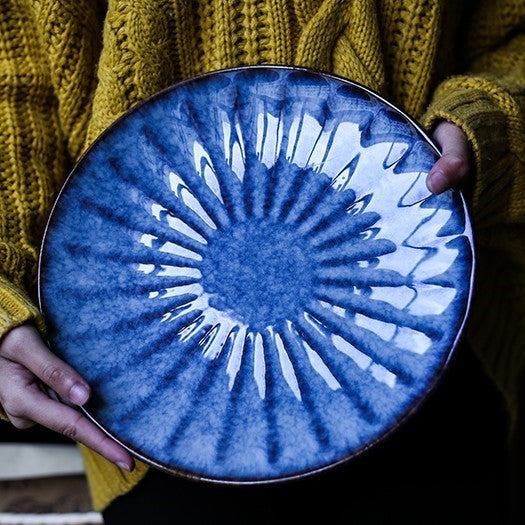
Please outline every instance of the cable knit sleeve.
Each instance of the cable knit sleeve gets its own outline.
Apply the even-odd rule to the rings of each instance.
[[[65,152],[57,112],[57,104],[43,52],[36,36],[33,16],[28,3],[6,0],[0,10],[0,244],[0,334],[2,335],[15,326],[31,319],[44,329],[38,310],[31,299],[34,299],[39,240],[57,185],[56,173],[65,171]]]
[[[519,376],[525,365],[525,79],[525,35],[518,31],[525,21],[525,4],[504,0],[491,2],[482,2],[479,10],[472,18],[470,31],[466,32],[470,59],[467,72],[447,79],[438,86],[422,121],[430,129],[440,118],[452,121],[464,130],[472,143],[474,162],[474,181],[471,205],[477,246],[477,284],[467,336],[485,363],[489,372],[505,394],[512,416],[516,415]]]
[[[51,206],[72,162],[79,155],[90,113],[90,94],[94,86],[94,73],[100,37],[95,30],[99,20],[100,11],[96,2],[57,2],[49,0],[4,0],[0,7],[0,316],[0,337],[13,327],[31,320],[44,332],[44,322],[35,304],[38,252],[44,228]]]

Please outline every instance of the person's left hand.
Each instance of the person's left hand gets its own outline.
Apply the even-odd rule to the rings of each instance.
[[[471,165],[471,148],[466,134],[457,126],[451,122],[447,121],[442,121],[436,127],[433,133],[433,137],[441,149],[442,153],[442,157],[435,163],[428,175],[426,181],[428,189],[435,194],[441,193],[448,189],[459,186],[466,181]]]

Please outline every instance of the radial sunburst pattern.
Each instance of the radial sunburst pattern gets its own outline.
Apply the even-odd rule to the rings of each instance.
[[[439,376],[461,332],[469,302],[473,265],[470,227],[460,193],[430,196],[424,179],[438,155],[418,129],[396,109],[360,87],[319,73],[289,68],[257,67],[211,74],[174,87],[137,108],[103,135],[77,166],[62,192],[49,222],[41,259],[40,294],[54,349],[86,376],[96,392],[87,412],[110,433],[142,457],[171,470],[211,479],[247,481],[283,478],[314,471],[349,458],[387,433],[415,408]]]

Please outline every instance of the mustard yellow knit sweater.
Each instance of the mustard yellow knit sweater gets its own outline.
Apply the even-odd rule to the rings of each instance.
[[[212,70],[246,64],[293,64],[312,67],[355,80],[383,94],[429,129],[441,117],[462,126],[472,143],[475,163],[472,205],[478,252],[477,290],[467,335],[493,378],[505,394],[511,411],[515,411],[518,376],[525,362],[525,121],[525,33],[525,0],[482,0],[475,2],[452,0],[98,0],[2,0],[0,7],[0,335],[19,324],[32,319],[44,333],[45,327],[34,304],[37,258],[42,231],[55,196],[75,160],[102,130],[136,103],[175,82]],[[147,469],[142,463],[129,475],[90,451],[83,450],[95,508],[100,509],[136,484]]]

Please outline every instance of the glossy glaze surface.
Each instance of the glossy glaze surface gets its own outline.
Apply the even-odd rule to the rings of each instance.
[[[461,195],[450,191],[438,197],[429,194],[424,178],[439,155],[415,125],[387,103],[358,86],[319,73],[287,68],[255,67],[207,75],[168,89],[128,114],[99,139],[74,169],[52,213],[42,251],[40,271],[41,302],[49,327],[53,349],[85,375],[97,394],[86,410],[101,426],[141,457],[170,470],[214,480],[256,481],[286,478],[321,469],[353,456],[386,434],[414,409],[438,378],[460,334],[469,304],[473,264],[470,225]]]

